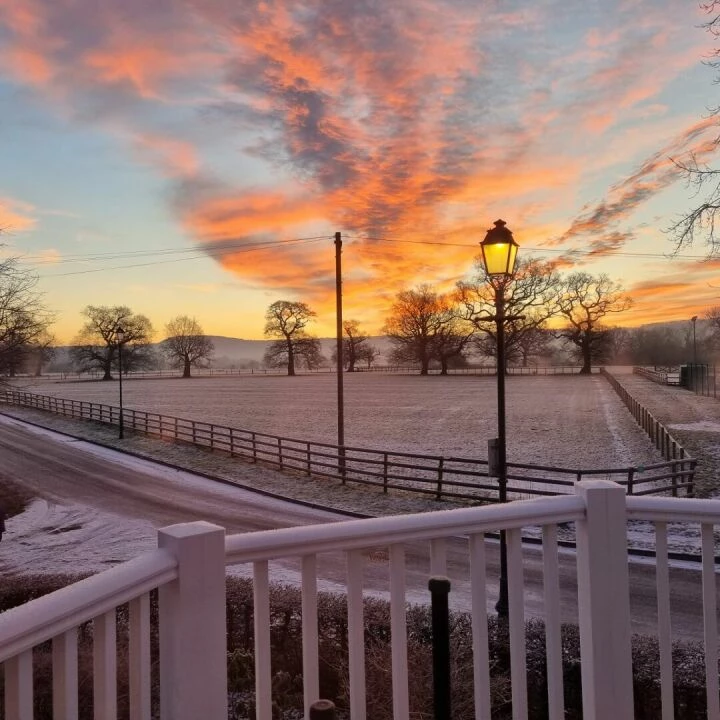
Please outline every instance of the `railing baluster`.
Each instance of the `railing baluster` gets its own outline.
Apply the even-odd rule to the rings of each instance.
[[[129,678],[130,720],[151,720],[151,668],[150,645],[150,595],[146,593],[131,601],[129,605]]]
[[[52,670],[53,692],[53,720],[77,720],[78,716],[78,654],[77,629],[72,629],[54,638],[52,642]]]
[[[718,642],[717,597],[715,568],[713,524],[702,524],[701,528],[702,546],[702,583],[705,657],[707,708],[707,717],[713,719],[720,718],[720,704],[718,674]]]
[[[510,642],[512,708],[513,720],[526,720],[528,711],[527,702],[526,652],[525,635],[524,600],[524,585],[522,559],[521,531],[518,527],[506,531],[509,611],[508,615]]]
[[[489,663],[487,609],[486,570],[485,543],[484,534],[476,534],[469,537],[470,563],[472,638],[474,680],[475,717],[479,720],[491,720],[491,705]]]
[[[302,616],[302,642],[304,706],[305,717],[309,717],[310,707],[313,703],[320,699],[319,692],[318,628],[317,603],[317,563],[315,554],[302,557],[302,585],[301,594]]]
[[[93,664],[94,714],[95,720],[116,720],[117,710],[116,611],[112,610],[98,617],[93,620]]]
[[[397,720],[401,720],[409,717],[409,696],[407,662],[406,598],[405,593],[405,554],[403,545],[392,545],[389,550],[390,566],[391,635],[393,718]]]
[[[543,580],[546,644],[546,654],[548,685],[548,694],[549,720],[562,720],[565,716],[564,708],[560,603],[557,528],[555,524],[543,526]]]
[[[362,579],[363,565],[363,557],[360,551],[354,550],[346,553],[347,571],[348,633],[350,709],[350,717],[354,720],[366,720],[365,661],[365,649],[364,636]]]
[[[10,659],[4,664],[5,674],[5,714],[8,719],[17,720],[33,720],[33,673],[32,650],[30,649]]]
[[[667,535],[667,525],[663,522],[656,522],[655,526],[656,544],[656,584],[658,619],[658,639],[659,643],[662,720],[672,720],[674,716],[672,655],[672,639],[670,607],[669,573]]]
[[[255,646],[255,662],[256,716],[257,720],[272,720],[272,692],[270,642],[270,617],[268,565],[267,561],[258,561],[253,563],[254,630]]]

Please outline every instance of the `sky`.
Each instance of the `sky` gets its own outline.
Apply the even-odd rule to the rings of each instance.
[[[496,219],[506,220],[520,246],[520,257],[554,259],[565,272],[607,273],[635,298],[633,309],[612,319],[623,325],[686,319],[720,303],[720,264],[698,243],[677,255],[668,228],[699,201],[674,164],[694,156],[717,167],[718,118],[708,112],[718,102],[713,70],[704,63],[714,49],[713,38],[700,26],[705,17],[695,0],[392,0],[152,0],[0,0],[0,145],[5,169],[0,176],[0,253],[16,256],[39,277],[38,288],[57,317],[53,330],[59,343],[70,342],[82,325],[86,305],[126,305],[150,318],[161,340],[166,322],[178,315],[194,316],[208,334],[261,339],[266,308],[277,299],[306,301],[317,314],[312,333],[332,337],[335,327],[335,231],[343,236],[343,313],[377,335],[397,292],[426,282],[445,292],[472,273],[480,242]]]

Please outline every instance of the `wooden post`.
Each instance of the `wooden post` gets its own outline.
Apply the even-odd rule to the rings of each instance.
[[[223,528],[206,522],[193,522],[164,528],[159,531],[158,541],[159,547],[173,554],[178,562],[178,579],[159,587],[160,689],[161,720],[226,720],[228,716],[225,579],[225,534]]]
[[[594,480],[578,483],[576,491],[586,502],[586,517],[576,523],[578,583],[578,608],[582,666],[583,717],[587,720],[634,720],[629,593],[629,579],[627,549],[626,502],[624,488],[610,481]]]

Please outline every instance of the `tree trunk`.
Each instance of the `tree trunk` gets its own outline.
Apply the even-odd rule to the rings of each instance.
[[[190,378],[191,376],[191,363],[189,357],[185,357],[184,360],[183,378]]]
[[[107,356],[104,362],[104,374],[102,380],[104,381],[108,381],[112,380],[111,369],[112,360],[112,356],[109,350]]]
[[[428,375],[429,373],[429,358],[423,358],[421,364],[421,369],[420,374],[423,375]]]
[[[448,374],[448,359],[442,356],[441,361],[441,373],[439,374],[447,376]]]
[[[583,364],[579,374],[591,374],[591,346],[589,340],[584,340],[582,346]]]
[[[295,359],[293,349],[290,343],[288,350],[288,373],[287,371],[288,376],[295,376]]]

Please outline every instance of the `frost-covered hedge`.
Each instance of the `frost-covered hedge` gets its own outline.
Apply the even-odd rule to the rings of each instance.
[[[300,593],[296,587],[273,586],[271,590],[271,631],[275,716],[278,720],[302,717],[302,663]],[[254,718],[253,609],[251,581],[245,579],[227,578],[228,669],[230,718]],[[320,695],[335,702],[342,718],[347,708],[347,609],[344,595],[319,594],[320,664]],[[368,714],[374,720],[388,720],[392,717],[389,604],[369,597],[365,603],[365,632]],[[431,625],[429,608],[413,606],[408,609],[408,656],[411,714],[417,719],[432,718]],[[691,720],[704,716],[704,660],[701,646],[679,642],[674,648],[675,718]],[[452,646],[453,720],[473,719],[473,683],[470,620],[467,614],[455,613],[451,616]],[[656,639],[643,636],[633,636],[633,655],[636,720],[654,720],[660,716],[659,660]],[[505,627],[492,617],[489,622],[490,654],[494,719],[501,720],[511,717],[509,651]],[[537,619],[527,623],[528,693],[532,718],[547,718],[544,624]],[[580,652],[577,626],[564,625],[562,631],[566,719],[581,719]],[[78,578],[40,576],[19,578],[0,584],[0,612],[51,591]],[[51,718],[51,659],[49,643],[36,650],[36,720]],[[80,719],[92,718],[92,689],[91,630],[88,625],[80,632]],[[119,688],[120,718],[127,717],[127,669],[126,665],[127,613],[124,607],[118,614]],[[157,637],[153,637],[153,659],[157,657]],[[156,627],[156,606],[153,600],[153,627]]]

